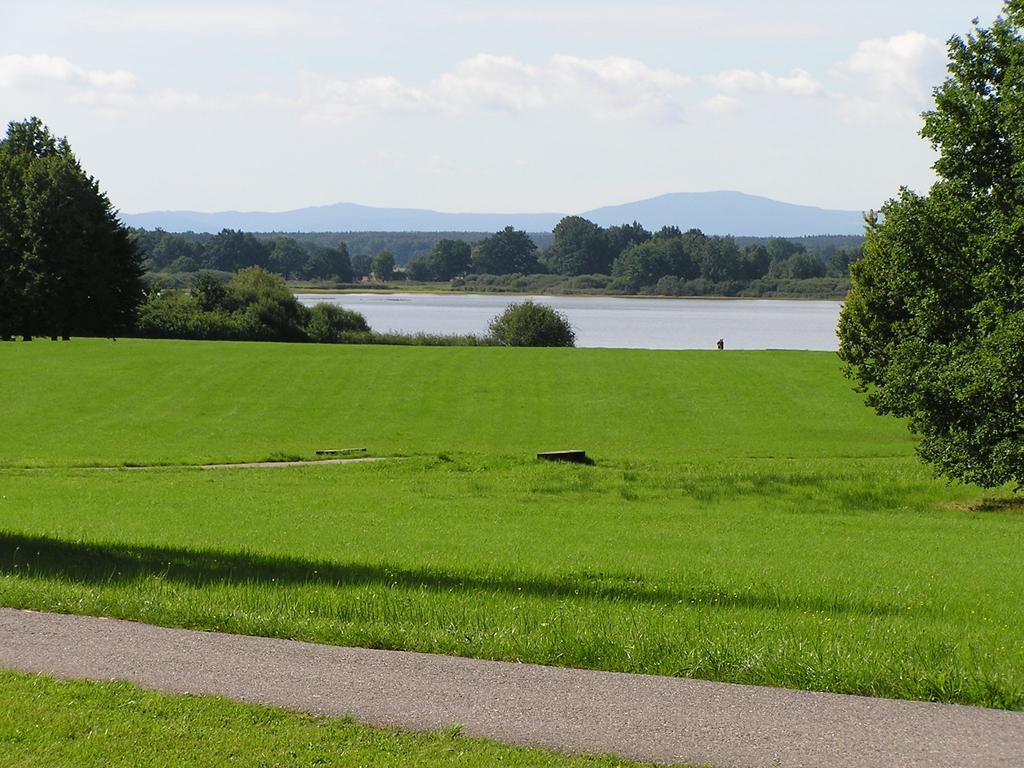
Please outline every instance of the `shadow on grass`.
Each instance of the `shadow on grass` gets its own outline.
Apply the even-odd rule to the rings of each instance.
[[[152,576],[200,588],[209,585],[255,583],[282,585],[364,586],[371,585],[438,592],[473,591],[558,599],[600,600],[615,602],[836,613],[881,616],[901,613],[902,606],[839,595],[787,595],[771,588],[730,590],[707,584],[647,584],[638,578],[597,574],[567,574],[559,579],[540,575],[528,578],[508,573],[457,573],[426,569],[409,569],[370,564],[317,561],[252,553],[125,544],[77,542],[0,531],[0,575],[15,575],[25,578],[57,578],[88,585],[125,585]]]

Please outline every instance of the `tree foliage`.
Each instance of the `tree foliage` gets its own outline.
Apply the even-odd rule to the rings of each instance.
[[[970,35],[949,41],[948,79],[935,91],[935,110],[925,113],[922,134],[940,154],[935,166],[939,179],[926,196],[904,189],[882,208],[881,217],[869,216],[863,258],[851,266],[853,288],[840,318],[840,354],[848,365],[848,374],[868,390],[868,403],[881,413],[905,417],[919,438],[920,456],[948,477],[992,487],[1009,481],[1024,484],[1024,196],[1024,40],[1024,1],[1007,2],[1003,16],[987,29],[976,26]]]
[[[500,275],[517,273],[524,274],[531,274],[539,271],[539,264],[536,257],[537,246],[525,231],[517,230],[510,226],[479,242],[473,247],[472,257],[473,272]]]
[[[322,302],[315,305],[310,312],[309,320],[307,324],[306,331],[311,341],[319,343],[340,343],[346,334],[352,334],[369,333],[370,329],[363,315],[353,310],[349,310],[326,302]]]
[[[558,347],[571,347],[575,345],[575,333],[566,317],[548,306],[528,300],[508,307],[505,311],[493,319],[489,326],[490,335],[502,346]]]
[[[373,257],[371,264],[372,273],[378,280],[385,281],[391,279],[394,274],[395,268],[395,260],[393,254],[389,251],[384,251],[380,252]]]
[[[553,229],[554,243],[545,253],[545,263],[553,272],[573,276],[610,272],[611,264],[608,239],[604,230],[596,224],[580,216],[565,216]]]
[[[117,335],[132,324],[136,308],[143,298],[141,261],[127,230],[120,223],[111,204],[94,179],[83,170],[66,139],[58,139],[36,118],[10,123],[5,138],[0,141],[0,339],[19,334],[28,339],[37,334],[54,335]]]
[[[433,246],[428,257],[430,267],[435,280],[446,281],[466,274],[471,266],[471,245],[465,241],[445,238],[439,241]]]
[[[314,335],[308,328],[314,314],[298,302],[283,278],[258,267],[242,269],[225,285],[209,274],[202,274],[190,292],[170,290],[154,292],[140,310],[136,332],[145,337],[218,340],[305,341]],[[329,336],[334,316],[324,317],[322,311],[317,313],[316,340]]]

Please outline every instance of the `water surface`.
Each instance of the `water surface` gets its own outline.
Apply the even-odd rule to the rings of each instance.
[[[362,313],[375,331],[422,332],[441,334],[486,334],[488,322],[510,304],[530,298],[566,314],[577,334],[577,346],[656,349],[713,349],[721,337],[727,349],[787,349],[835,351],[838,347],[836,331],[841,301],[820,301],[630,298],[579,296],[512,296],[501,294],[297,294],[297,298],[307,306],[326,301]]]

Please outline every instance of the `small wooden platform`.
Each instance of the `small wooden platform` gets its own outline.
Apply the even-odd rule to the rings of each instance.
[[[537,454],[537,458],[542,460],[551,461],[585,464],[591,464],[594,462],[586,456],[586,452],[582,450],[564,450],[560,451],[541,452]]]

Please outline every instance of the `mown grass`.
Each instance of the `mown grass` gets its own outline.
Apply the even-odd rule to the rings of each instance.
[[[72,682],[0,671],[0,763],[11,768],[74,766],[78,768],[106,768],[118,765],[141,767],[177,765],[218,768],[233,764],[257,766],[380,768],[399,766],[463,766],[500,765],[560,768],[626,768],[640,764],[616,758],[560,755],[537,749],[515,748],[460,735],[458,727],[439,732],[413,734],[355,724],[351,719],[306,716],[279,709],[241,704],[210,696],[161,695],[124,683]]]
[[[916,461],[900,424],[871,416],[841,378],[833,355],[641,353],[603,350],[447,350],[208,344],[88,342],[75,354],[36,343],[0,359],[19,362],[13,381],[30,379],[25,369],[59,369],[53,359],[78,354],[78,388],[56,375],[50,388],[11,395],[45,425],[40,434],[0,435],[0,584],[0,604],[327,642],[1024,709],[1024,582],[1018,566],[1024,530],[1020,509],[995,503],[972,512],[981,490],[938,482]],[[82,462],[247,458],[272,449],[293,455],[330,434],[377,428],[376,452],[411,454],[394,462],[281,469],[204,471],[182,467],[110,471],[68,468]],[[594,467],[551,465],[529,459],[531,449],[582,446],[599,460]],[[183,370],[200,382],[172,414],[159,407]],[[345,386],[330,377],[353,366],[381,379],[366,391]],[[46,402],[56,394],[72,402],[63,428]],[[531,409],[521,389],[544,397]],[[11,469],[22,463],[54,465],[44,469]],[[116,398],[96,382],[116,381]],[[323,378],[304,378],[306,368],[324,371]]]
[[[713,465],[571,467],[448,457],[379,464],[273,470],[27,471],[6,474],[0,517],[0,604],[131,618],[155,623],[382,648],[400,648],[492,658],[1015,708],[1024,706],[1024,649],[1019,641],[1024,619],[1024,586],[1016,573],[1024,519],[1013,513],[979,513],[941,506],[972,494],[937,485],[912,461],[737,461],[728,472]]]
[[[69,343],[45,342],[0,344],[0,395],[3,399],[3,427],[0,431],[0,466],[108,465],[259,460],[276,453],[309,456],[318,448],[365,447],[380,455],[453,452],[519,457],[540,450],[579,446],[600,460],[688,461],[708,458],[907,456],[912,448],[902,424],[873,416],[839,374],[836,356],[830,353],[680,352],[630,350],[374,347],[139,340],[75,340]]]

